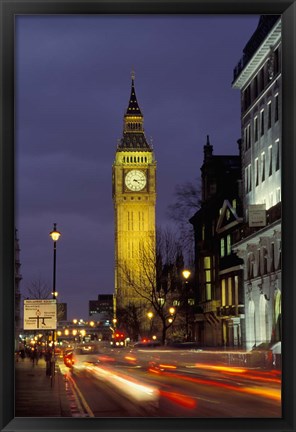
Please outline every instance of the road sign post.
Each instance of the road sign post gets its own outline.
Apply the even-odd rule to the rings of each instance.
[[[57,326],[57,304],[56,299],[35,299],[33,300],[24,300],[24,330],[56,330]]]

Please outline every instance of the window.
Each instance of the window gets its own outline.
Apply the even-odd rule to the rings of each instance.
[[[261,181],[264,182],[265,180],[265,153],[264,151],[261,155]]]
[[[268,147],[269,159],[269,176],[273,175],[272,174],[272,146],[270,146]]]
[[[238,294],[239,288],[239,280],[237,275],[235,275],[234,278],[234,284],[235,300],[235,305],[236,305],[240,304],[239,297],[239,292]]]
[[[254,119],[254,141],[256,142],[258,139],[258,119],[257,115]]]
[[[249,164],[245,169],[245,189],[246,193],[250,192],[252,187],[251,174],[251,164]]]
[[[212,297],[211,292],[211,260],[209,256],[205,257],[204,258],[204,265],[205,283],[205,295],[206,301],[211,300]]]
[[[251,131],[250,124],[248,124],[247,129],[248,137],[247,135],[248,143],[248,148],[252,147],[251,146]]]
[[[259,182],[259,162],[257,157],[255,160],[255,186],[258,186]]]
[[[231,234],[227,235],[227,255],[230,255],[231,253],[231,235],[229,235]]]
[[[220,240],[220,256],[223,257],[225,256],[225,240],[226,239],[222,238]]]
[[[280,166],[280,157],[279,152],[280,154],[280,150],[279,146],[280,148],[279,140],[277,140],[276,143],[276,163],[275,170],[278,171]]]
[[[252,188],[252,184],[251,171],[251,163],[248,167],[248,177],[249,181],[248,192],[250,192]]]
[[[279,119],[279,98],[277,93],[275,96],[275,117],[274,119],[276,123]]]
[[[228,279],[228,305],[232,305],[233,300],[232,297],[232,280],[230,276]]]
[[[271,127],[271,102],[269,102],[268,105],[268,129],[272,128]]]
[[[264,90],[265,83],[264,80],[264,67],[262,67],[259,73],[260,79],[259,77],[260,81],[260,92]]]
[[[276,203],[282,202],[281,201],[281,191],[280,187],[276,189]]]
[[[245,90],[243,94],[244,106],[245,111],[250,105],[251,103],[251,97],[250,84]]]
[[[249,149],[251,145],[250,129],[250,125],[249,123],[245,129],[244,134],[245,151]]]
[[[225,279],[222,279],[221,282],[221,306],[225,306],[226,304],[226,283]]]
[[[260,130],[261,136],[264,135],[264,111],[263,109],[260,113]]]

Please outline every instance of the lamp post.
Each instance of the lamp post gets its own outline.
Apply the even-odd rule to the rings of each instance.
[[[149,335],[151,338],[152,334],[152,328],[153,322],[152,320],[154,315],[153,312],[152,313],[151,311],[147,313],[147,316],[150,321],[150,327],[149,331],[150,335]]]
[[[189,276],[190,278],[191,273],[190,271],[185,269],[186,270],[183,270],[182,274],[185,280],[185,293],[186,303],[185,307],[186,321],[186,341],[190,340],[189,339],[189,328],[188,309],[188,285],[187,287]]]
[[[52,239],[54,243],[53,256],[53,286],[52,297],[55,301],[57,298],[58,294],[56,290],[56,243],[58,240],[61,234],[56,228],[56,223],[54,223],[53,229],[49,234]],[[53,362],[55,362],[55,346],[56,332],[57,331],[53,330],[52,338],[53,348]],[[55,367],[54,363],[52,367]]]

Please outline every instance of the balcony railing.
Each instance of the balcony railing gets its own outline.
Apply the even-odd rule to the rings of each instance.
[[[221,303],[221,301],[219,300],[211,300],[202,303],[203,311],[205,313],[213,312],[217,312],[217,308],[220,307]]]

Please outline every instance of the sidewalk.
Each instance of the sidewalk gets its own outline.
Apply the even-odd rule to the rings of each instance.
[[[38,364],[33,365],[30,359],[26,358],[23,360],[19,359],[15,364],[15,417],[72,417],[69,405],[69,401],[66,394],[64,379],[57,364],[56,368],[56,373],[53,386],[51,387],[50,377],[46,375],[46,364],[44,359],[39,359]]]

